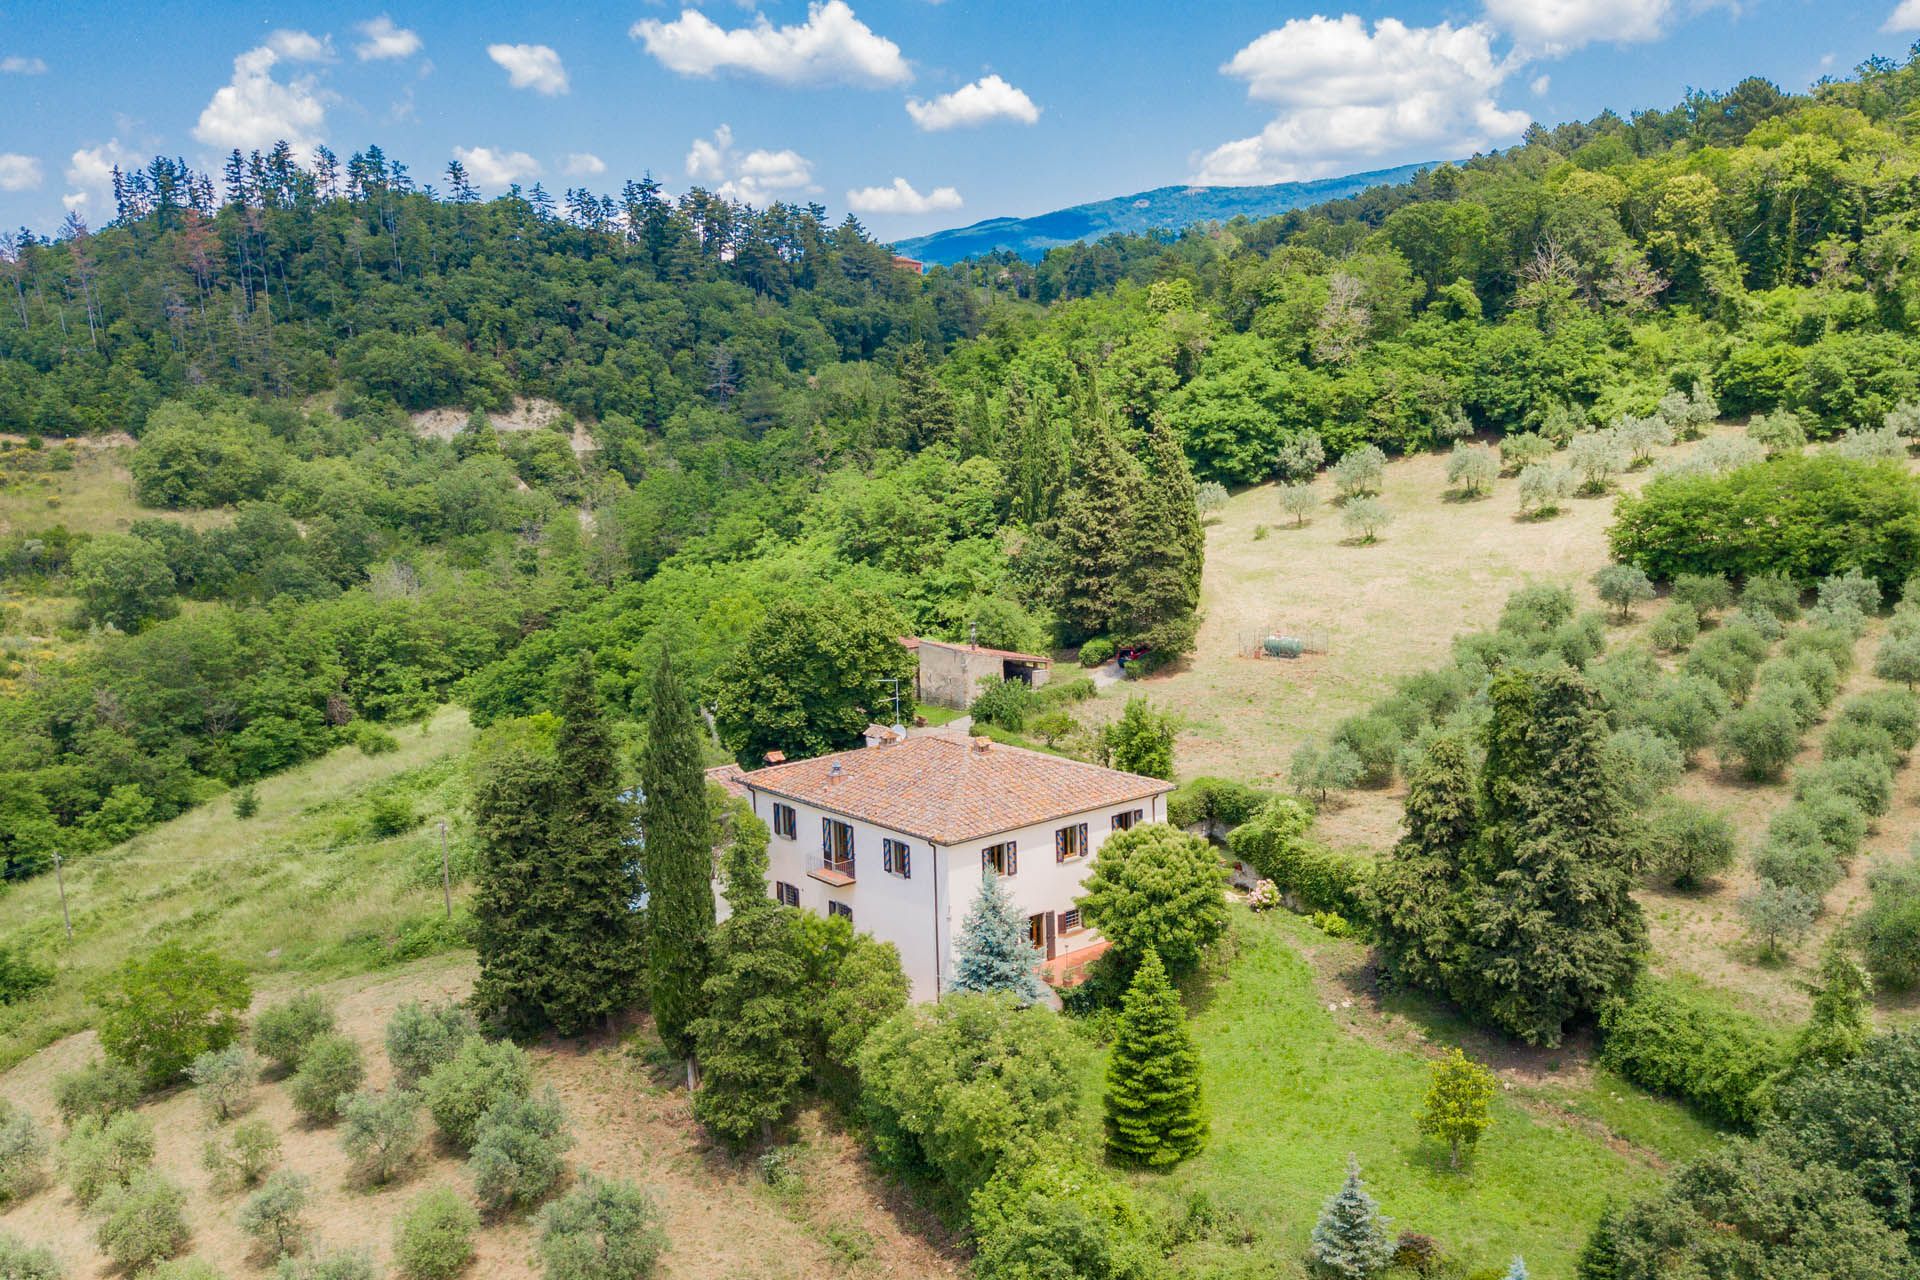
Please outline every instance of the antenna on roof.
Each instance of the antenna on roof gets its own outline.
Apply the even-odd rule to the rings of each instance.
[[[977,620],[970,623],[969,627],[970,643],[973,648],[978,649],[978,625]]]
[[[883,681],[891,684],[894,715],[894,728],[901,729],[900,687],[901,677],[884,677]]]

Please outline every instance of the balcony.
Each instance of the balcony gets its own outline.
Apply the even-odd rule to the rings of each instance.
[[[809,877],[832,887],[843,887],[851,885],[855,882],[855,862],[851,855],[842,857],[823,856],[818,864],[807,871]]]

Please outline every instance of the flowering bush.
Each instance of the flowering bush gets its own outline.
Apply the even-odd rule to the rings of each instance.
[[[1277,886],[1270,879],[1259,879],[1249,893],[1247,900],[1249,907],[1256,912],[1271,910],[1281,905],[1281,897]]]

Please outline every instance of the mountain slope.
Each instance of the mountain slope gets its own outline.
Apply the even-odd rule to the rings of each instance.
[[[1052,248],[1113,233],[1138,233],[1155,229],[1180,230],[1195,223],[1226,220],[1243,215],[1252,218],[1270,217],[1296,208],[1351,196],[1371,187],[1403,182],[1436,162],[1420,163],[1311,181],[1240,187],[1171,186],[1071,207],[1027,218],[998,218],[896,242],[899,252],[929,263],[943,265],[1002,249],[1010,249],[1025,258],[1039,258]]]

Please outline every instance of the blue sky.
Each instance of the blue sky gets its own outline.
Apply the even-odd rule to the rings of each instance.
[[[890,238],[1193,180],[1242,184],[1322,176],[1508,145],[1526,125],[1674,102],[1689,85],[1716,89],[1754,72],[1795,90],[1875,53],[1900,58],[1920,32],[1920,0],[1874,0],[1862,5],[1796,0],[1469,0],[1458,3],[1358,3],[1343,7],[1222,0],[1173,6],[1122,0],[814,0],[544,4],[386,0],[249,4],[178,0],[143,3],[0,3],[0,223],[52,231],[70,207],[97,224],[111,216],[106,170],[163,152],[215,170],[230,147],[266,146],[277,136],[346,153],[375,141],[428,182],[457,154],[489,194],[513,180],[610,189],[648,169],[675,191],[697,182],[755,201],[815,199]]]

